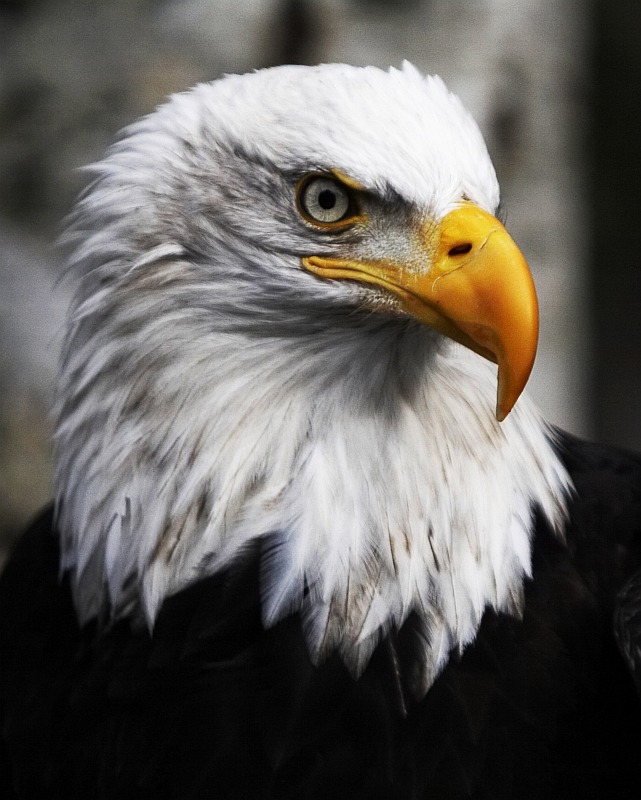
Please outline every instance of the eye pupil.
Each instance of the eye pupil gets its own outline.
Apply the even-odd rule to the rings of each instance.
[[[312,176],[309,180],[302,184],[299,197],[300,207],[308,221],[316,222],[326,225],[333,225],[347,219],[350,213],[350,195],[347,188],[334,178],[322,176]]]
[[[328,189],[324,189],[319,193],[318,198],[318,202],[321,208],[325,210],[329,210],[333,208],[336,204],[336,195],[332,191]]]

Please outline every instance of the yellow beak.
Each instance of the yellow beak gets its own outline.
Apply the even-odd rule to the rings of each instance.
[[[378,285],[397,296],[402,309],[417,319],[498,364],[497,419],[503,421],[524,389],[533,365],[538,342],[538,304],[532,277],[524,257],[500,221],[474,204],[465,202],[448,214],[439,225],[425,224],[420,236],[425,265],[418,267],[382,261],[347,260],[316,256],[303,259],[303,267],[324,278],[345,278]]]

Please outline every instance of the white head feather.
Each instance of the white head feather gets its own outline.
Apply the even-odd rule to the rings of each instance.
[[[409,208],[438,220],[465,196],[492,213],[500,197],[494,172],[476,124],[438,78],[423,78],[408,64],[401,71],[331,65],[314,68],[286,67],[226,78],[182,94],[130,128],[95,169],[95,181],[78,204],[69,233],[76,245],[71,261],[80,284],[71,310],[59,385],[56,487],[64,569],[71,570],[78,612],[83,621],[107,608],[118,617],[141,607],[151,625],[165,596],[227,565],[251,539],[265,540],[262,570],[263,618],[267,625],[299,609],[313,658],[337,648],[354,673],[361,672],[381,634],[417,612],[424,638],[423,687],[430,684],[452,649],[473,639],[486,606],[518,614],[523,581],[530,569],[530,536],[536,507],[558,528],[562,525],[568,480],[536,410],[525,395],[501,425],[494,420],[495,369],[479,356],[408,319],[364,310],[369,290],[353,282],[322,280],[301,268],[301,258],[317,252],[340,253],[341,243],[307,225],[297,212],[293,190],[302,173],[338,168],[363,185],[391,215],[366,247],[404,247],[392,221]]]

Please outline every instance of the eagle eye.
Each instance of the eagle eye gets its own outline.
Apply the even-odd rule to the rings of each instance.
[[[353,204],[349,188],[334,178],[318,175],[314,175],[303,181],[298,187],[298,201],[299,209],[307,221],[324,226],[331,226],[351,220],[354,215]]]

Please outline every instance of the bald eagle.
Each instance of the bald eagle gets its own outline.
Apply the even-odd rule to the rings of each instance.
[[[67,323],[57,394],[55,501],[19,542],[0,583],[2,781],[6,796],[25,798],[559,798],[638,797],[641,785],[641,711],[629,669],[638,673],[641,546],[641,458],[585,443],[548,426],[523,391],[536,353],[538,305],[527,263],[499,219],[497,179],[477,125],[441,81],[407,65],[388,71],[339,65],[276,68],[199,85],[130,127],[98,166],[69,223],[69,274],[77,287]]]

